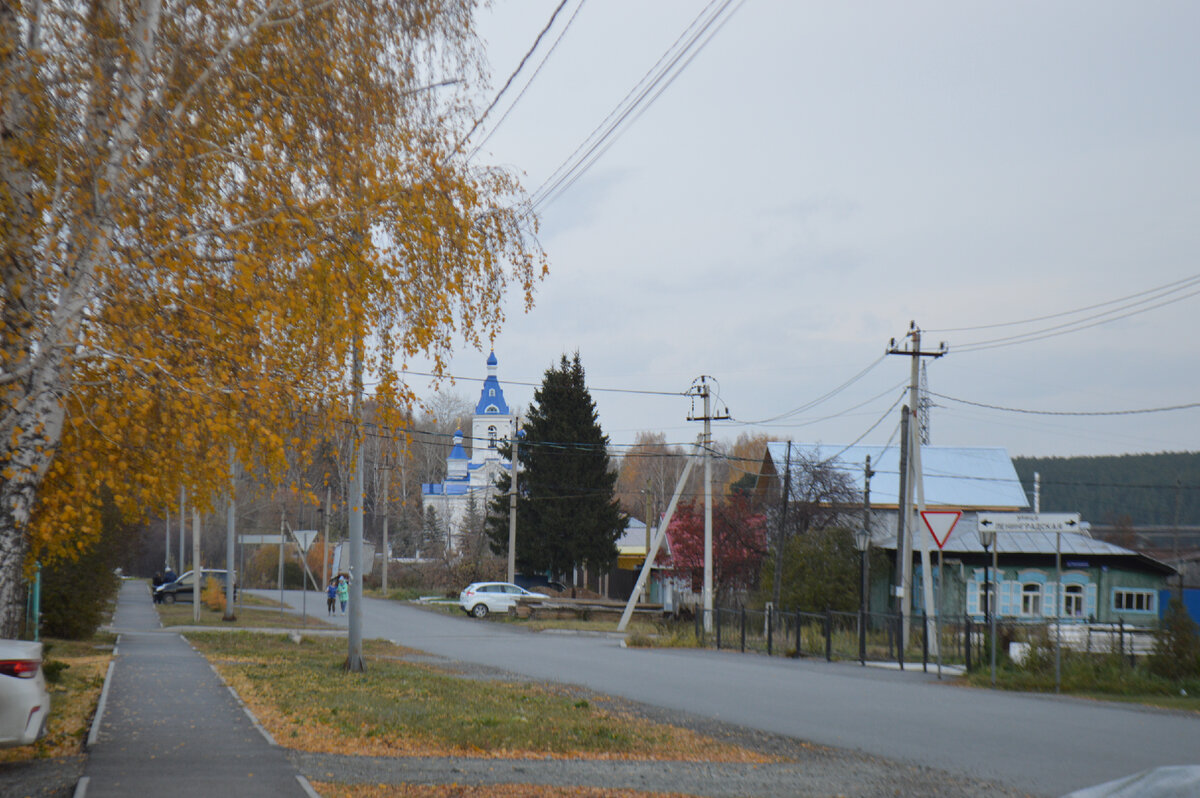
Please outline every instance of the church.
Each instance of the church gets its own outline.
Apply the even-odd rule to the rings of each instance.
[[[498,361],[493,351],[487,359],[487,374],[471,423],[471,456],[466,454],[462,429],[456,431],[452,450],[447,458],[446,477],[442,483],[422,483],[422,497],[425,509],[434,508],[449,551],[457,550],[463,521],[472,500],[482,516],[496,491],[495,482],[501,473],[507,473],[511,467],[510,461],[501,457],[497,445],[510,440],[516,425],[516,418],[507,404],[497,377]]]

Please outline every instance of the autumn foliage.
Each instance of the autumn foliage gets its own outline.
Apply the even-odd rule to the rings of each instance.
[[[397,374],[407,360],[422,353],[441,367],[454,343],[480,344],[499,329],[505,290],[515,286],[527,307],[545,262],[530,234],[536,221],[520,210],[521,188],[509,173],[472,163],[462,152],[482,81],[469,0],[284,0],[171,4],[150,0],[133,4],[0,3],[0,636],[12,636],[20,610],[21,569],[32,554],[46,562],[76,556],[96,540],[101,487],[127,517],[162,507],[184,488],[203,507],[228,487],[233,460],[270,480],[296,455],[306,430],[334,425],[348,414],[355,385],[367,378],[384,413],[399,414],[411,397]]]
[[[714,592],[718,597],[734,591],[750,589],[755,585],[766,549],[766,518],[752,509],[749,498],[741,494],[735,494],[714,502],[712,539]],[[669,565],[675,573],[690,578],[692,590],[699,594],[703,588],[704,570],[704,508],[702,502],[694,501],[678,505],[668,529],[670,552]],[[666,557],[660,554],[661,565]]]

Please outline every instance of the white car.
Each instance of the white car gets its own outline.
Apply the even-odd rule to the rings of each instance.
[[[464,611],[477,618],[483,618],[490,612],[505,613],[516,604],[517,600],[524,597],[549,598],[545,595],[528,591],[515,584],[504,582],[480,582],[470,584],[461,592],[459,602]]]
[[[5,639],[0,641],[0,747],[10,747],[31,744],[44,735],[50,707],[50,699],[42,669],[42,644],[38,642]]]

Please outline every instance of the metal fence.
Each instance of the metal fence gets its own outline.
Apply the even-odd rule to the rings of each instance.
[[[895,662],[901,668],[920,667],[926,670],[938,664],[961,666],[968,670],[989,663],[991,627],[967,616],[951,619],[938,619],[914,613],[910,618],[907,644],[902,646],[903,620],[899,614],[884,613],[753,610],[744,608],[716,608],[709,614],[701,610],[695,614],[695,637],[701,646],[779,656],[824,658],[828,661]],[[1065,649],[1094,654],[1113,653],[1132,658],[1151,653],[1157,630],[1116,624],[1035,622],[1005,617],[997,620],[997,648],[1018,660],[1033,646],[1059,644]]]

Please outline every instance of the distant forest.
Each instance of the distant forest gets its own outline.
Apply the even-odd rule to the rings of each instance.
[[[1041,511],[1046,512],[1080,512],[1086,522],[1102,525],[1115,525],[1126,518],[1134,525],[1173,525],[1176,521],[1176,508],[1178,500],[1178,523],[1182,526],[1200,526],[1200,452],[1088,457],[1013,458],[1013,463],[1033,508],[1033,472],[1039,472],[1041,481]],[[1183,487],[1177,488],[1180,479]]]

